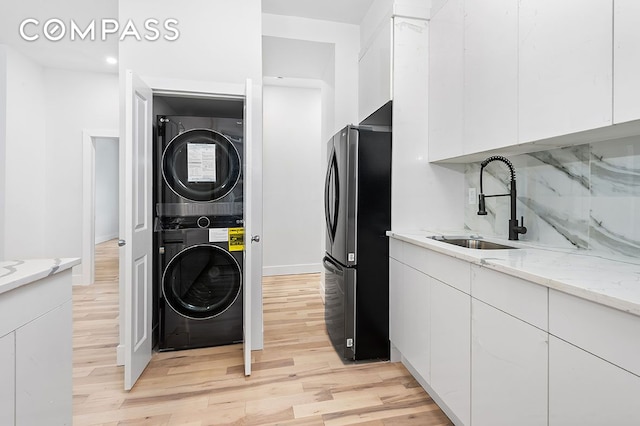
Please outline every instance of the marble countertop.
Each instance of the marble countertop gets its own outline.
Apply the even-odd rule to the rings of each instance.
[[[437,232],[426,231],[410,232],[400,232],[388,231],[388,236],[485,267],[536,283],[598,303],[640,316],[640,263],[634,263],[635,259],[623,257],[618,258],[605,254],[587,250],[550,248],[522,242],[488,238],[483,239],[515,247],[518,250],[479,250],[460,247],[428,238],[439,235],[467,237],[472,235],[469,231]]]
[[[79,264],[80,258],[57,258],[55,259],[37,259],[0,261],[0,294],[60,272]]]

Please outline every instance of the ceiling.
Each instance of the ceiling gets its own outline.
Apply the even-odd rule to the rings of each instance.
[[[263,13],[301,17],[313,19],[332,21],[357,25],[361,23],[362,19],[374,0],[262,0],[262,9]]]
[[[46,21],[52,18],[60,18],[69,32],[71,19],[82,29],[86,28],[89,23],[95,19],[98,27],[102,18],[118,18],[118,0],[22,0],[18,2],[11,2],[10,7],[3,7],[0,17],[0,42],[20,51],[40,63],[48,67],[103,72],[118,73],[118,66],[106,64],[106,57],[111,56],[118,58],[118,42],[117,37],[111,37],[104,41],[100,40],[99,31],[96,31],[97,40],[71,41],[66,37],[59,41],[53,42],[45,39],[42,35],[42,27]],[[27,27],[27,34],[39,34],[40,39],[30,42],[21,39],[19,32],[20,23],[27,18],[36,18],[41,24],[37,27],[35,25]]]
[[[10,7],[4,7],[0,16],[0,43],[8,45],[47,67],[100,72],[118,73],[118,66],[106,64],[107,56],[118,57],[118,36],[109,36],[106,41],[101,41],[97,30],[98,39],[94,41],[82,40],[70,41],[68,36],[57,42],[51,42],[43,37],[42,27],[45,21],[53,17],[60,18],[69,30],[71,19],[83,30],[92,20],[96,20],[98,30],[102,18],[118,18],[118,0],[22,0],[18,2],[12,2]],[[288,77],[320,78],[328,57],[333,55],[333,46],[316,43],[313,47],[300,41],[279,39],[279,45],[273,40],[265,41],[265,75],[280,76],[286,72]],[[374,0],[261,0],[264,13],[310,18],[358,25]],[[40,39],[30,42],[21,39],[19,32],[20,23],[27,18],[34,18],[40,21],[40,26],[28,26],[28,34],[39,34]],[[296,58],[305,58],[294,63],[286,60],[286,56]]]

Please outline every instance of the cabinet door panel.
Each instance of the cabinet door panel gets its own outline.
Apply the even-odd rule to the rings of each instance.
[[[548,332],[548,288],[544,286],[505,274],[475,265],[471,266],[472,283],[471,296],[533,325]]]
[[[391,257],[389,260],[389,322],[390,320],[389,328],[390,340],[394,346],[402,352],[404,345],[402,338],[402,333],[404,326],[402,300],[402,294],[404,283],[403,277],[404,265]]]
[[[470,418],[470,296],[452,287],[434,279],[430,279],[431,285],[431,385],[445,403],[457,416],[465,424],[469,424]]]
[[[16,331],[16,380],[16,423],[22,425],[70,425],[72,414],[72,327],[71,300],[36,319]]]
[[[517,144],[518,78],[518,2],[511,0],[465,0],[464,50],[464,153],[473,153]]]
[[[640,54],[640,25],[640,3],[636,0],[615,0],[614,5],[614,118],[614,124],[640,119],[640,103],[637,96],[640,92]]]
[[[534,425],[547,424],[547,402],[548,334],[516,318],[475,299],[472,302],[472,392],[472,424],[477,426],[488,425]]]
[[[587,300],[551,289],[549,293],[549,332],[558,337],[603,358],[620,367],[640,376],[640,332],[640,317]]]
[[[2,378],[0,381],[0,425],[15,425],[15,420],[14,416],[15,412],[15,352],[14,333],[12,332],[0,338],[0,378]]]
[[[429,308],[430,286],[429,277],[422,273],[410,267],[405,267],[404,276],[404,280],[406,284],[405,308],[406,322],[404,329],[405,333],[403,337],[406,341],[404,355],[409,362],[424,379],[430,381],[430,325]]]
[[[612,22],[613,0],[596,0],[587,2],[580,0],[520,0],[519,7],[519,141],[522,143],[612,125],[612,77],[613,31]]]
[[[549,426],[566,426],[637,425],[640,418],[640,378],[572,345],[550,335],[549,362]]]
[[[433,18],[430,23],[429,72],[429,160],[433,161],[463,154],[463,100],[464,60],[463,55],[464,43],[463,20],[464,22],[463,0],[449,0]]]

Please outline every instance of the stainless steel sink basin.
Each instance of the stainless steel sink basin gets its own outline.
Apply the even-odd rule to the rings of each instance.
[[[450,238],[438,236],[430,237],[435,240],[450,244],[456,245],[462,247],[473,249],[487,250],[506,249],[517,249],[517,247],[509,246],[491,242],[485,240],[474,238],[464,238],[454,237]]]

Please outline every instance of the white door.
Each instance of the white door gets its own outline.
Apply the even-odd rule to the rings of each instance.
[[[131,389],[151,359],[152,351],[151,323],[152,309],[152,146],[152,90],[128,69],[126,73],[124,156],[124,245],[121,257],[120,279],[124,293],[124,330],[124,385],[126,391]]]
[[[244,113],[244,174],[244,181],[245,243],[245,258],[243,276],[244,287],[243,296],[244,355],[245,375],[251,375],[251,350],[262,349],[263,336],[262,331],[262,250],[260,242],[260,237],[262,230],[262,177],[261,120],[260,85],[254,85],[249,78],[246,83]]]

